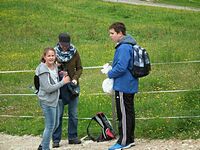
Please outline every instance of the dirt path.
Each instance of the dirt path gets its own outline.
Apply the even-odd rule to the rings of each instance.
[[[105,1],[109,1],[113,2],[126,3],[137,5],[153,6],[160,7],[175,9],[189,10],[196,11],[200,11],[200,9],[198,8],[187,7],[181,6],[179,6],[164,4],[152,2],[155,0],[102,0]]]
[[[196,140],[150,140],[136,139],[136,146],[135,146],[129,149],[132,150],[180,150],[200,150],[200,139]],[[41,138],[40,137],[26,136],[13,136],[0,133],[0,150],[36,150],[41,140]],[[83,141],[81,145],[68,145],[68,144],[67,140],[62,140],[60,149],[59,147],[54,150],[107,150],[110,146],[116,142],[115,140],[107,142],[101,142],[99,143],[91,141]]]

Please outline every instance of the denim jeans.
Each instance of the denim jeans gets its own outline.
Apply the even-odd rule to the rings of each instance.
[[[59,117],[60,111],[58,105],[56,106],[58,107],[54,107],[48,106],[44,104],[40,101],[40,105],[42,109],[45,119],[45,128],[43,134],[41,145],[42,145],[42,149],[45,150],[50,150],[50,141],[53,133],[58,126],[59,124]]]
[[[68,105],[68,118],[69,116],[68,121],[68,140],[70,140],[78,138],[77,127],[78,129],[78,116],[77,112],[78,102],[78,98],[77,96],[74,100],[70,100],[69,104]],[[61,111],[60,112],[60,117],[59,115],[60,120],[59,121],[59,125],[58,127],[53,134],[53,142],[55,143],[59,143],[61,139],[62,133],[62,121],[64,109],[64,105],[62,101],[63,100],[59,100],[59,107]]]

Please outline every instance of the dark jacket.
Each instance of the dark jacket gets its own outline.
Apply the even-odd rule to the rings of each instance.
[[[58,67],[59,71],[67,71],[69,76],[71,79],[71,80],[75,79],[77,81],[77,85],[75,89],[78,90],[78,95],[73,95],[70,89],[71,86],[70,83],[63,86],[60,90],[61,92],[60,97],[65,105],[66,104],[67,104],[72,100],[78,96],[79,96],[80,89],[79,84],[79,79],[82,73],[83,69],[81,62],[80,56],[78,52],[73,45],[71,46],[70,47],[70,51],[74,51],[75,49],[75,53],[71,56],[73,57],[67,61],[66,62],[58,59],[58,63],[61,65]],[[57,49],[58,51],[62,51],[62,48],[61,48],[58,43],[57,46],[53,49]],[[58,53],[56,54],[58,55]],[[56,56],[58,57],[60,56]]]
[[[59,71],[67,71],[69,76],[73,81],[73,79],[77,80],[78,83],[80,77],[82,73],[83,69],[81,62],[80,56],[77,50],[76,52],[72,58],[67,62],[59,62],[58,60],[58,64],[59,63],[62,65],[58,67],[59,69]]]

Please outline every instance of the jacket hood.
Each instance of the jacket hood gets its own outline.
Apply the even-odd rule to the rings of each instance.
[[[36,75],[40,75],[47,72],[49,73],[48,66],[47,68],[46,64],[41,62],[36,69],[35,73]]]
[[[130,35],[126,35],[120,40],[122,41],[118,41],[120,42],[116,45],[125,44],[130,44],[134,45],[137,44],[134,38]]]

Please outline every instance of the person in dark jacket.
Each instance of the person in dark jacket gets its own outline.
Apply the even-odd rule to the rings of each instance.
[[[134,95],[138,92],[138,79],[133,77],[130,72],[129,69],[131,69],[133,65],[133,52],[132,45],[136,44],[136,42],[131,36],[126,34],[126,28],[123,22],[117,22],[112,24],[109,28],[109,34],[111,39],[116,43],[115,49],[114,60],[113,58],[112,68],[108,73],[108,77],[114,79],[113,90],[115,90],[115,96],[116,104],[117,116],[119,123],[118,129],[119,131],[119,138],[117,141],[117,143],[110,147],[109,150],[122,149],[129,148],[135,145],[134,137],[135,121],[134,99]]]
[[[37,94],[39,101],[41,107],[45,118],[45,128],[43,132],[42,142],[41,143],[38,148],[38,150],[50,150],[49,146],[50,144],[50,140],[52,136],[54,129],[55,131],[58,126],[59,122],[59,108],[58,103],[60,91],[60,87],[64,86],[65,84],[70,82],[70,80],[69,76],[63,76],[62,80],[60,82],[58,79],[58,69],[56,63],[55,65],[56,55],[54,48],[45,48],[42,57],[41,62],[36,69],[35,73],[39,78],[39,84],[40,82],[39,90]]]
[[[79,87],[79,79],[82,73],[83,68],[81,62],[80,56],[77,50],[74,45],[70,42],[71,40],[70,35],[67,33],[62,33],[58,36],[59,41],[54,49],[56,50],[57,62],[60,74],[68,74],[71,80],[72,81],[70,82]],[[69,144],[80,144],[81,142],[78,138],[78,130],[77,132],[78,124],[78,115],[77,111],[78,107],[79,96],[69,98],[67,95],[70,95],[69,90],[64,90],[68,87],[66,85],[63,89],[61,88],[62,96],[64,93],[65,97],[61,97],[59,101],[59,105],[61,110],[60,115],[60,123],[57,129],[53,134],[53,147],[55,148],[60,146],[59,144],[61,140],[62,130],[62,121],[64,109],[64,104],[68,104],[68,118],[69,116],[68,123],[68,140]]]

